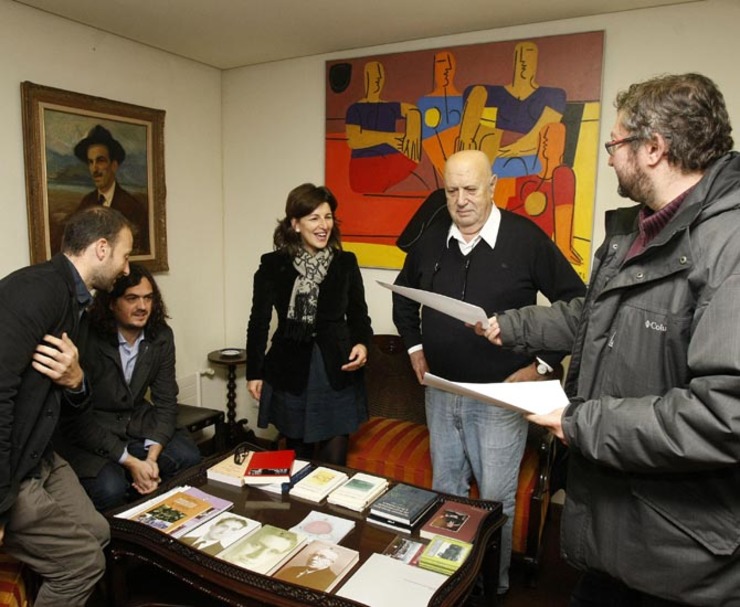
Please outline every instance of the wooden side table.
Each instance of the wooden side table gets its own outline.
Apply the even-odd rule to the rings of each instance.
[[[226,434],[229,448],[231,448],[241,441],[243,437],[253,434],[244,427],[249,423],[246,418],[236,421],[236,372],[238,367],[246,364],[246,350],[234,348],[226,348],[210,352],[207,357],[210,362],[219,365],[225,366],[228,370],[227,383],[227,397]]]

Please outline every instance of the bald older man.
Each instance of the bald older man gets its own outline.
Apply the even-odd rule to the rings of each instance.
[[[497,208],[492,202],[496,179],[486,154],[470,149],[451,155],[445,166],[445,186],[448,214],[443,214],[426,228],[407,256],[395,284],[431,291],[478,305],[491,315],[498,311],[536,303],[537,292],[541,292],[551,301],[569,300],[586,292],[582,281],[551,240],[528,219]],[[519,466],[526,442],[527,420],[519,414],[458,395],[426,387],[426,414],[430,433],[434,489],[455,495],[468,496],[472,479],[476,481],[482,499],[501,501],[508,519],[503,531],[500,575],[498,593],[507,592],[512,536],[512,525]],[[456,382],[502,382],[552,379],[564,352],[541,352],[517,355],[479,338],[461,322],[395,294],[393,301],[393,320],[407,348],[419,382],[426,371]]]

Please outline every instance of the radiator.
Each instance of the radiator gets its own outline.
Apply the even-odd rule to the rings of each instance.
[[[179,390],[178,402],[193,406],[202,406],[202,379],[204,375],[212,376],[215,372],[211,369],[205,369],[177,379]]]

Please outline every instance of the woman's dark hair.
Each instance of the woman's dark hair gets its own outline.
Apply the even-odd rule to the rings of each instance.
[[[153,297],[151,314],[145,327],[148,339],[154,338],[159,330],[168,324],[165,320],[169,317],[158,286],[150,272],[145,267],[131,262],[129,274],[121,277],[117,280],[111,292],[97,291],[92,305],[90,309],[90,322],[97,331],[103,334],[116,335],[118,330],[116,320],[110,305],[124,295],[127,289],[139,285],[144,277],[151,283]]]
[[[285,217],[279,221],[274,233],[273,240],[275,249],[287,252],[291,257],[295,257],[302,248],[302,242],[300,234],[296,232],[291,224],[293,219],[297,220],[312,213],[323,203],[328,203],[334,216],[338,205],[336,198],[326,186],[319,186],[309,183],[305,183],[291,190],[288,195],[285,208]],[[328,245],[337,250],[341,250],[341,237],[338,220],[335,215]]]

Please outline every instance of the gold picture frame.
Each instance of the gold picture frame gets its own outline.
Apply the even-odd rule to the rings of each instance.
[[[59,249],[65,220],[74,211],[90,204],[97,204],[96,186],[93,180],[94,170],[86,157],[100,132],[111,138],[119,157],[109,150],[116,184],[111,206],[122,211],[136,228],[135,248],[131,259],[155,271],[168,271],[166,224],[166,193],[164,163],[164,111],[26,82],[21,84],[24,150],[31,264],[49,260]],[[124,195],[128,206],[116,206]],[[135,218],[129,213],[128,208],[136,208]]]

